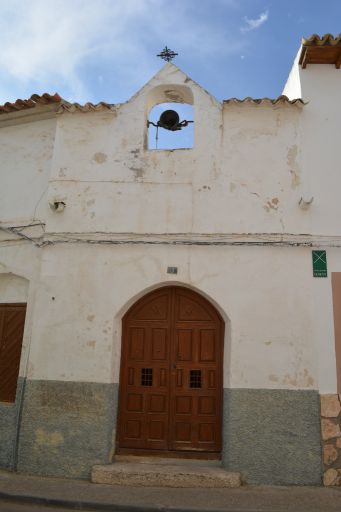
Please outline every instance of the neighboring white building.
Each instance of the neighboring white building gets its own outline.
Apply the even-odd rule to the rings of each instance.
[[[247,482],[274,484],[320,484],[322,476],[321,442],[324,448],[325,484],[337,484],[341,473],[340,405],[337,392],[341,392],[341,232],[339,130],[341,111],[341,38],[315,36],[304,41],[281,97],[275,100],[234,99],[218,102],[174,65],[168,63],[134,97],[124,104],[75,105],[48,94],[0,107],[0,421],[0,467],[36,474],[87,478],[94,464],[110,462],[116,450],[136,453],[182,451],[222,458],[224,467],[241,472]],[[147,120],[154,105],[169,102],[191,104],[194,112],[194,147],[189,149],[149,150]],[[327,251],[327,277],[313,277],[312,250]],[[320,396],[322,407],[322,442],[320,430]]]

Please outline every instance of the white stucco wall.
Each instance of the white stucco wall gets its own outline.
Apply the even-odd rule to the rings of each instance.
[[[313,232],[328,235],[339,234],[340,230],[339,220],[341,212],[341,204],[339,199],[340,181],[340,168],[337,148],[339,144],[338,128],[341,114],[341,72],[333,65],[307,65],[306,69],[299,69],[300,79],[303,95],[308,103],[304,109],[302,120],[302,151],[304,155],[303,165],[306,170],[307,193],[314,197],[314,206],[311,210],[311,222]]]
[[[302,49],[302,46],[297,53],[288,77],[282,92],[282,94],[287,96],[291,100],[298,98],[303,98],[301,85],[300,76],[299,60]]]
[[[0,162],[1,176],[0,199],[0,217],[2,224],[7,222],[21,224],[28,220],[45,218],[46,202],[43,197],[47,192],[51,164],[51,160],[54,147],[55,119],[50,119],[7,126],[0,126]]]
[[[133,301],[151,288],[170,282],[192,287],[212,300],[226,320],[224,386],[247,388],[319,389],[323,392],[334,392],[336,388],[334,339],[330,279],[313,279],[310,247],[273,247],[266,244],[283,241],[288,245],[311,240],[318,247],[338,238],[339,207],[337,197],[340,181],[337,169],[337,114],[333,110],[332,94],[338,95],[339,78],[318,66],[310,77],[315,86],[301,88],[311,103],[302,108],[285,104],[219,103],[172,65],[168,65],[128,102],[111,111],[57,115],[53,148],[54,124],[49,120],[8,128],[20,149],[29,140],[29,162],[24,205],[17,210],[17,187],[23,193],[20,178],[25,170],[27,147],[10,160],[6,145],[3,169],[13,170],[10,188],[11,206],[6,206],[6,220],[29,219],[41,196],[35,217],[46,222],[46,245],[35,249],[30,242],[19,242],[0,253],[0,263],[16,262],[17,274],[31,277],[31,342],[27,374],[29,378],[105,382],[119,382],[121,317]],[[194,148],[190,150],[150,151],[146,149],[147,115],[154,102],[173,99],[193,101],[195,126]],[[327,250],[328,271],[341,271],[340,248]],[[65,201],[66,207],[62,213],[53,212],[47,204],[57,200]],[[309,199],[312,194],[315,199],[309,208],[302,210],[298,204],[300,198]],[[320,100],[321,88],[327,88],[330,78],[332,95]],[[178,266],[178,276],[166,274],[167,266]],[[222,241],[241,245],[216,245]],[[259,245],[250,247],[251,239]]]
[[[0,290],[1,302],[8,303],[26,303],[28,296],[28,281],[21,277],[12,274],[0,273]]]
[[[44,285],[37,300],[31,351],[29,378],[111,382],[118,382],[121,340],[121,318],[134,299],[151,288],[163,283],[185,284],[202,293],[212,300],[227,321],[224,378],[226,387],[295,388],[316,388],[317,382],[311,331],[310,250],[288,248],[241,248],[181,247],[112,246],[103,247],[61,245],[45,248],[41,275]],[[166,272],[168,266],[178,266],[178,276],[170,276]]]
[[[283,105],[220,105],[179,71],[175,74],[173,66],[168,66],[149,86],[153,88],[164,81],[180,82],[193,90],[195,121],[195,141],[193,149],[173,151],[146,151],[147,118],[146,105],[150,100],[150,91],[143,89],[140,94],[118,109],[117,115],[111,112],[91,115],[78,114],[62,116],[58,121],[55,151],[49,199],[63,198],[67,204],[67,212],[61,217],[48,211],[47,232],[85,232],[96,231],[146,233],[193,233],[307,232],[307,217],[298,207],[301,185],[300,125],[301,111],[298,107]],[[243,215],[235,214],[242,208]]]
[[[314,198],[309,214],[311,226],[309,232],[324,235],[327,243],[331,245],[327,250],[327,256],[329,276],[334,272],[341,272],[340,249],[332,246],[339,246],[341,205],[339,199],[340,182],[339,159],[337,152],[339,141],[337,126],[341,115],[341,73],[333,64],[309,65],[303,70],[298,64],[299,53],[296,58],[286,86],[283,92],[292,98],[299,90],[307,104],[302,111],[301,124],[302,141],[301,142],[302,166],[304,170],[304,188],[303,193],[307,199]],[[336,392],[335,357],[333,311],[331,282],[330,277],[326,279],[316,279],[312,281],[312,294],[315,313],[312,320],[312,330],[317,353],[320,388],[322,393]]]

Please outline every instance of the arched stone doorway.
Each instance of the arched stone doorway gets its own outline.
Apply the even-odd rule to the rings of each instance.
[[[118,426],[118,451],[128,451],[132,453],[140,453],[154,450],[171,453],[217,453],[221,452],[223,355],[224,322],[214,306],[205,298],[192,290],[178,286],[166,286],[150,292],[137,301],[124,316],[122,328],[122,346]]]

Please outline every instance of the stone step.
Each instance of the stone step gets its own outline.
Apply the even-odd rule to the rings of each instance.
[[[91,477],[93,483],[130,486],[147,487],[202,488],[232,488],[241,486],[241,477],[239,473],[225,471],[222,467],[211,463],[216,461],[195,461],[181,460],[168,459],[166,463],[164,458],[162,461],[156,459],[148,458],[148,461],[140,462],[135,461],[123,462],[116,462],[106,465],[97,465],[93,467]]]
[[[221,468],[222,466],[221,460],[215,459],[205,460],[207,459],[193,459],[169,457],[148,456],[132,455],[123,454],[121,455],[115,455],[114,460],[115,463],[119,462],[128,463],[134,463],[158,465],[166,465],[197,466],[212,466]]]

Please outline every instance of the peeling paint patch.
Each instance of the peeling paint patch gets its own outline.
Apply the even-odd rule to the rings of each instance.
[[[288,374],[285,374],[283,380],[283,384],[288,385],[290,385],[294,387],[297,387],[298,384],[296,376],[292,376]]]
[[[299,186],[301,181],[300,178],[300,170],[297,161],[298,149],[298,145],[294,145],[289,148],[288,147],[287,158],[287,163],[290,169],[291,177],[291,186],[293,189]]]
[[[270,212],[270,210],[278,210],[279,199],[276,197],[275,197],[270,200],[268,200],[264,206],[264,209],[268,212]]]
[[[289,148],[288,147],[287,158],[287,162],[290,167],[294,167],[296,163],[297,153],[298,155],[298,149],[297,145],[294,145]]]
[[[168,100],[169,98],[170,102],[177,102],[182,103],[183,101],[183,99],[181,95],[179,95],[177,91],[173,90],[165,90],[164,93]]]
[[[140,151],[140,149],[134,149],[136,150],[131,150],[130,153],[134,155],[134,158],[138,158]]]
[[[144,172],[143,168],[131,167],[128,168],[133,171],[135,175],[135,179],[142,178],[144,174]]]
[[[300,177],[294,170],[290,170],[291,176],[291,186],[293,189],[299,186],[301,182],[300,179]]]
[[[282,380],[282,384],[287,385],[289,385],[295,387],[302,386],[309,387],[313,387],[315,383],[315,382],[314,378],[310,375],[307,369],[304,369],[303,372],[299,372],[291,375],[287,373],[283,376]]]
[[[98,152],[94,154],[93,159],[95,161],[99,164],[100,164],[104,163],[107,159],[107,155],[106,154],[101,152]]]
[[[90,348],[95,348],[96,344],[96,340],[91,340],[87,342],[87,346],[92,347]]]
[[[92,322],[94,320],[95,316],[96,315],[88,315],[87,318],[88,321]]]
[[[310,375],[308,370],[306,369],[304,369],[303,373],[303,377],[305,380],[307,386],[313,386],[315,382],[313,377]]]

